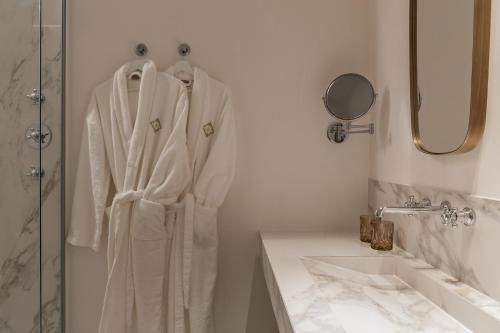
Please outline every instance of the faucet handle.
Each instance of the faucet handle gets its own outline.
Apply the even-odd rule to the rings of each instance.
[[[443,201],[441,204],[443,211],[441,215],[442,221],[445,226],[451,225],[453,228],[457,228],[459,223],[461,223],[468,227],[474,225],[476,222],[476,215],[474,210],[467,207],[461,210],[456,208],[452,208],[449,202]]]
[[[408,199],[405,203],[405,207],[415,207],[417,203],[415,200],[415,196],[414,195],[410,195]]]
[[[441,217],[443,225],[447,226],[451,224],[452,226],[453,224],[452,220],[453,218],[453,209],[448,201],[445,201],[441,202],[440,206],[442,209]]]
[[[404,204],[404,207],[409,208],[414,208],[418,206],[419,204],[419,203],[415,201],[415,197],[414,195],[410,195],[408,199]],[[414,214],[407,214],[408,217],[412,217],[416,215]]]
[[[456,229],[458,227],[459,213],[458,209],[456,208],[454,208],[450,210],[450,214],[451,218],[450,221],[452,228]]]
[[[476,215],[474,210],[470,208],[466,207],[465,208],[458,212],[458,217],[459,221],[463,223],[466,226],[471,226],[475,224],[476,222]]]
[[[410,195],[408,199],[405,203],[404,206],[408,208],[420,208],[432,206],[431,201],[429,198],[424,198],[420,201],[416,201],[414,195]]]
[[[441,214],[440,216],[442,220],[442,223],[444,226],[448,226],[450,222],[450,218],[448,213],[447,211],[442,213]]]

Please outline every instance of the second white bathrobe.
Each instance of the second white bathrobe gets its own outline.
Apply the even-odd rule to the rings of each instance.
[[[167,312],[165,289],[169,275],[174,274],[168,270],[170,245],[176,212],[168,207],[178,201],[191,178],[191,168],[186,143],[186,133],[188,101],[186,88],[172,76],[165,73],[158,73],[154,64],[150,60],[126,64],[115,73],[114,78],[100,85],[94,91],[86,119],[80,156],[68,242],[77,246],[86,246],[98,251],[105,212],[109,211],[108,272],[106,289],[98,333],[162,333],[166,331]],[[139,85],[127,79],[128,73],[138,67],[142,69],[142,78]],[[111,192],[112,206],[106,210],[107,199],[110,194],[111,183],[116,193]]]
[[[201,69],[195,67],[193,85],[191,94],[187,130],[187,139],[192,171],[192,178],[182,202],[178,207],[177,216],[175,248],[171,269],[176,268],[175,278],[170,281],[170,292],[176,296],[170,306],[174,307],[168,314],[175,314],[175,318],[169,317],[170,321],[175,327],[170,326],[169,332],[182,333],[215,333],[213,313],[213,305],[217,270],[218,242],[218,209],[223,202],[234,177],[236,153],[236,142],[234,116],[230,93],[225,85],[210,77]],[[171,68],[167,71],[172,74],[175,70]]]

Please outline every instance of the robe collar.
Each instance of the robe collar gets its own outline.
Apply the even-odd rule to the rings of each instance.
[[[139,60],[125,64],[115,73],[113,81],[113,106],[112,111],[113,115],[117,121],[120,133],[122,145],[127,157],[127,170],[124,187],[127,188],[126,183],[133,184],[134,180],[127,176],[129,173],[129,168],[137,169],[144,144],[156,89],[156,85],[157,71],[154,62],[150,60]],[[128,100],[129,93],[127,87],[128,74],[132,71],[138,69],[142,69],[142,76],[139,89],[138,107],[135,122],[132,121],[132,117]]]
[[[204,111],[210,103],[208,99],[208,86],[209,86],[208,82],[209,78],[207,73],[203,70],[197,67],[193,67],[193,85],[190,98],[187,131],[187,144],[191,157],[193,174],[196,178],[197,173],[196,170],[196,159],[198,155],[198,151],[200,146],[202,130],[204,115]],[[166,70],[167,74],[174,75],[175,67],[173,66]]]

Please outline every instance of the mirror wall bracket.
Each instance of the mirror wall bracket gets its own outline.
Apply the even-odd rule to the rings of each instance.
[[[374,134],[374,122],[366,125],[356,125],[349,121],[344,123],[340,122],[337,122],[330,124],[327,130],[327,136],[329,140],[333,143],[341,143],[345,141],[351,134],[362,134],[366,133],[372,135]]]

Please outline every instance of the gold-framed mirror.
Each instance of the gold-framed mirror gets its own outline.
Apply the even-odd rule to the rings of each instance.
[[[412,135],[415,146],[424,153],[435,155],[464,153],[474,149],[479,143],[483,135],[486,118],[488,83],[491,12],[491,0],[410,0],[410,88]]]

